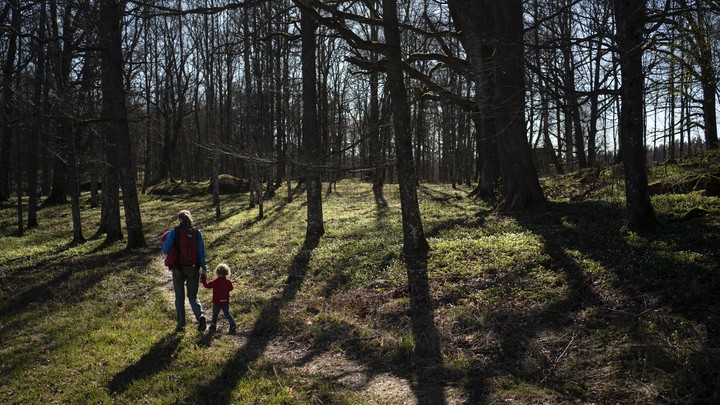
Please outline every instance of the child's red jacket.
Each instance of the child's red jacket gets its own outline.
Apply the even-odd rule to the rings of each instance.
[[[231,281],[224,276],[218,276],[215,280],[208,282],[206,276],[202,274],[201,279],[202,283],[205,288],[210,288],[213,290],[212,301],[214,305],[219,306],[229,306],[230,291],[234,289]]]

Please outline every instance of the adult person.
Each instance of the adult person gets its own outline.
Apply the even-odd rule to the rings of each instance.
[[[175,294],[175,303],[177,319],[176,332],[184,329],[186,322],[184,300],[186,295],[194,315],[198,323],[197,329],[203,332],[206,328],[206,321],[198,295],[200,275],[200,268],[202,268],[202,273],[206,275],[205,247],[201,231],[193,226],[193,219],[191,213],[187,210],[183,210],[178,213],[179,225],[169,231],[162,248],[163,254],[168,254],[172,249],[176,249],[177,261],[172,270],[173,285]],[[187,286],[187,294],[184,293]]]

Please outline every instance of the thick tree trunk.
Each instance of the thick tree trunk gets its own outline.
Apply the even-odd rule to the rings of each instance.
[[[706,142],[708,150],[718,149],[720,145],[718,138],[717,124],[716,101],[717,81],[714,68],[711,60],[703,62],[701,68],[703,80],[702,86],[703,90],[703,99],[702,103],[703,107],[704,125]]]
[[[51,154],[49,158],[52,162],[51,167],[50,192],[41,204],[41,207],[46,207],[52,205],[67,203],[66,183],[65,178],[67,170],[63,161],[56,152]],[[54,135],[50,134],[49,136],[51,139]],[[57,144],[52,147],[58,148]]]
[[[137,194],[136,174],[133,168],[128,126],[123,77],[122,33],[120,25],[125,2],[113,0],[102,0],[100,6],[100,39],[102,51],[102,79],[103,101],[103,116],[107,121],[107,144],[110,153],[123,157],[118,162],[117,171],[120,184],[122,188],[122,195],[128,236],[127,243],[127,249],[147,246],[144,236],[140,210]]]
[[[621,97],[622,103],[620,117],[620,126],[621,156],[625,171],[626,205],[629,228],[635,230],[650,230],[658,226],[649,195],[646,168],[646,154],[644,142],[644,119],[643,97],[644,81],[642,61],[644,42],[644,27],[646,16],[646,4],[644,0],[613,0],[616,23],[616,38],[618,49],[622,80]]]
[[[471,114],[471,118],[475,127],[476,143],[476,174],[478,181],[477,187],[470,195],[489,200],[493,199],[498,188],[501,175],[492,105],[495,84],[493,65],[494,52],[491,39],[494,24],[492,11],[495,3],[489,0],[476,1],[466,0],[450,0],[448,3],[452,19],[461,31],[460,40],[470,59],[475,86],[475,95],[476,109]]]
[[[494,9],[496,41],[495,52],[495,91],[493,103],[500,163],[503,179],[503,201],[499,208],[503,211],[518,211],[531,208],[545,200],[533,163],[531,151],[526,135],[526,128],[524,115],[525,101],[525,81],[523,59],[523,13],[521,0],[510,0],[495,3]]]
[[[397,161],[398,177],[400,192],[403,232],[403,250],[410,293],[410,314],[415,345],[415,356],[436,365],[442,361],[438,334],[435,329],[432,302],[428,280],[426,259],[429,248],[423,229],[417,195],[417,180],[413,160],[411,119],[402,67],[401,41],[398,21],[396,0],[383,0],[383,21],[386,44],[387,72],[387,84],[390,92]]]
[[[316,69],[316,31],[317,25],[310,13],[301,7],[302,65],[303,109],[302,119],[303,153],[305,163],[310,166],[306,171],[307,202],[307,212],[306,245],[315,246],[325,231],[324,226],[322,207],[322,186],[319,171],[314,167],[318,162],[320,154],[320,134],[318,125]]]
[[[398,179],[400,191],[403,231],[403,253],[409,258],[423,257],[428,253],[429,246],[425,237],[420,212],[417,194],[417,181],[413,160],[412,140],[410,114],[402,67],[401,44],[398,20],[395,0],[383,0],[383,19],[385,31],[387,66],[387,85],[390,90],[397,161]]]

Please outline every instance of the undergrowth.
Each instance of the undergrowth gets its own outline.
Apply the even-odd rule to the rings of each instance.
[[[288,204],[282,187],[276,197],[265,202],[263,220],[248,205],[247,193],[222,196],[222,218],[216,219],[211,197],[200,193],[173,196],[143,195],[140,199],[148,248],[126,253],[122,241],[105,247],[99,239],[72,247],[69,206],[48,207],[39,211],[40,227],[14,237],[16,212],[9,204],[0,208],[3,247],[0,251],[0,399],[1,403],[417,403],[584,402],[591,403],[717,403],[720,378],[718,268],[720,199],[695,193],[655,195],[652,201],[662,225],[657,233],[640,235],[623,231],[624,211],[615,190],[593,186],[583,199],[569,185],[562,196],[531,212],[503,217],[481,202],[464,196],[472,190],[441,185],[422,185],[418,191],[426,234],[432,248],[426,263],[431,312],[424,320],[427,333],[437,333],[442,361],[431,365],[418,355],[418,336],[403,257],[398,186],[385,186],[388,208],[376,209],[370,184],[346,179],[322,199],[326,232],[316,249],[302,250],[305,221],[304,195],[299,194]],[[174,334],[174,309],[159,248],[159,236],[175,223],[178,210],[189,208],[206,239],[209,271],[222,261],[231,265],[234,287],[231,309],[242,331],[237,337],[189,330]],[[325,356],[349,362],[364,383],[343,381],[341,370],[307,368]],[[93,233],[100,217],[98,208],[83,206],[84,233]],[[391,395],[396,386],[382,381],[402,381],[408,393]],[[709,214],[691,218],[683,217],[688,210],[699,207]],[[211,293],[201,288],[201,302],[209,309]],[[573,184],[589,184],[587,175]],[[300,360],[290,354],[300,349]],[[597,181],[603,173],[589,174]]]

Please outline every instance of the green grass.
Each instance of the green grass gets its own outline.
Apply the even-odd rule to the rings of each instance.
[[[402,239],[397,185],[386,185],[387,210],[375,209],[370,184],[346,179],[323,202],[326,233],[313,251],[302,251],[306,215],[303,195],[286,204],[283,186],[265,206],[265,219],[257,220],[257,209],[248,209],[248,194],[222,196],[222,217],[216,221],[211,196],[140,196],[148,248],[127,253],[122,242],[103,247],[101,239],[70,247],[72,232],[68,205],[39,210],[40,228],[14,237],[16,213],[11,205],[0,206],[0,313],[0,402],[5,403],[401,403],[407,401],[489,403],[507,402],[674,403],[718,401],[720,278],[718,264],[720,199],[696,194],[654,196],[653,203],[663,226],[657,233],[639,235],[623,231],[624,209],[607,189],[588,199],[565,198],[577,192],[573,187],[557,193],[560,197],[538,210],[513,216],[499,216],[487,205],[464,197],[471,189],[422,184],[419,194],[425,229],[432,248],[427,263],[431,316],[419,319],[407,286],[407,270],[401,256]],[[234,338],[221,333],[199,333],[190,326],[184,333],[174,334],[174,308],[159,250],[159,236],[175,223],[178,210],[189,209],[205,235],[209,271],[223,261],[233,268],[232,310],[241,330]],[[435,365],[416,355],[419,333],[438,334],[442,362]],[[100,210],[83,206],[83,224],[86,237],[95,232]],[[712,215],[683,220],[684,213],[699,206]],[[210,304],[210,292],[201,288],[201,299],[207,310]],[[425,328],[415,329],[416,320],[426,322]]]

